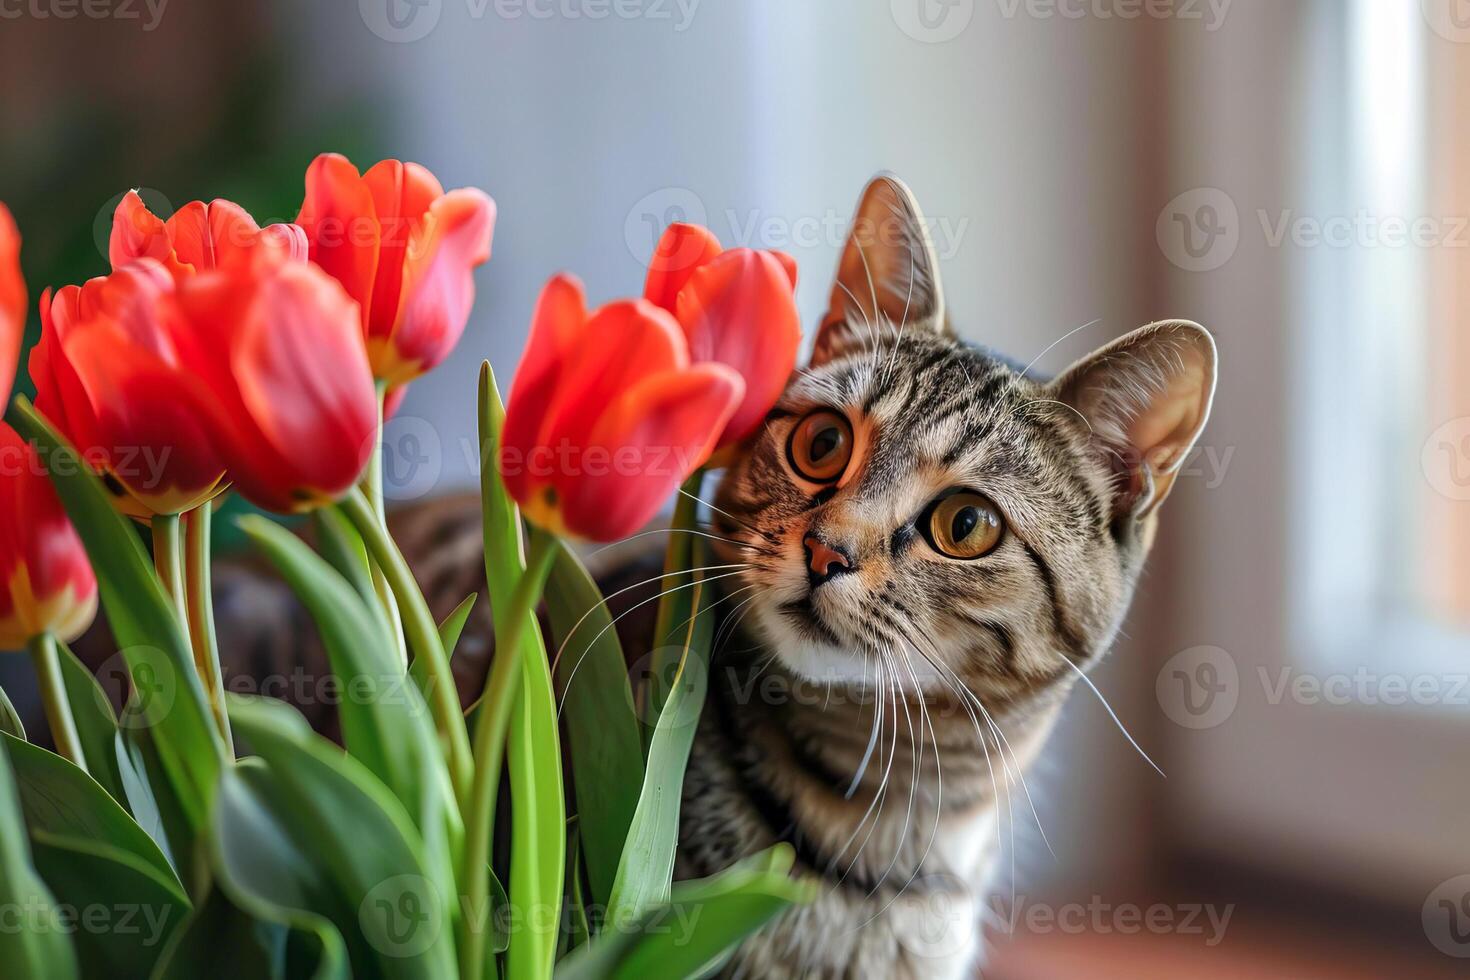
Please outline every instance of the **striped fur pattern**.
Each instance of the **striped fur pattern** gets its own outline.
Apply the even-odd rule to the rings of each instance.
[[[866,246],[854,231],[812,366],[796,376],[763,429],[723,478],[711,511],[720,564],[741,566],[726,584],[729,642],[719,651],[684,793],[681,873],[704,876],[780,840],[795,846],[801,869],[821,879],[821,897],[746,943],[725,970],[734,977],[958,977],[972,975],[980,954],[982,909],[1001,849],[1001,814],[1030,808],[1022,777],[1050,732],[1070,688],[1113,643],[1151,539],[1156,507],[1205,418],[1213,381],[1213,346],[1202,329],[1178,322],[1146,327],[1049,382],[951,336],[916,206],[901,183],[881,177],[865,193],[854,228],[896,217],[906,232]],[[920,530],[931,502],[957,487],[980,492],[997,505],[1006,522],[1000,544],[979,560],[954,560],[930,545]],[[788,446],[798,421],[819,410],[836,410],[852,423],[854,451],[842,479],[815,486],[795,469]],[[809,572],[812,537],[841,549],[849,573],[817,582]]]

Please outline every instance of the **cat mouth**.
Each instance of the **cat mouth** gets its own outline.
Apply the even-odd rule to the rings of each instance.
[[[812,596],[808,594],[799,599],[783,603],[779,609],[784,617],[793,624],[798,631],[808,639],[825,643],[832,646],[842,646],[842,640],[827,623],[812,601]]]

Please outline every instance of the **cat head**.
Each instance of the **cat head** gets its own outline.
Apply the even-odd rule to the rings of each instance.
[[[1201,326],[1181,320],[1151,324],[1110,343],[1051,379],[1038,378],[996,354],[960,341],[949,328],[937,265],[916,200],[900,180],[880,174],[862,194],[809,366],[797,373],[770,415],[722,480],[712,518],[724,561],[749,564],[735,577],[741,619],[789,669],[814,680],[864,684],[884,663],[911,687],[934,688],[957,680],[995,694],[1019,694],[1064,676],[1107,650],[1126,610],[1162,504],[1208,417],[1215,383],[1216,347]]]

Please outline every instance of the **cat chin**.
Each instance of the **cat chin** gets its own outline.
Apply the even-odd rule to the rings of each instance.
[[[780,663],[804,681],[818,685],[837,684],[866,689],[874,687],[877,682],[873,665],[874,657],[872,653],[831,644],[814,639],[797,629],[778,611],[761,610],[755,617],[766,648],[775,654]],[[885,676],[886,683],[897,683],[904,690],[937,691],[943,684],[943,679],[931,665],[921,659],[912,665],[912,673],[896,654],[889,659],[898,665],[899,677]]]

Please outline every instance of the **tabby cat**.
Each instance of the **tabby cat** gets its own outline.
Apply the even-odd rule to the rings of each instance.
[[[1072,687],[1112,644],[1154,534],[1156,514],[1209,413],[1215,378],[1215,347],[1204,329],[1183,321],[1157,323],[1128,334],[1048,381],[955,337],[949,329],[933,251],[915,200],[899,180],[881,175],[862,194],[810,364],[798,373],[762,428],[723,476],[708,510],[725,614],[685,786],[678,874],[704,876],[782,840],[794,846],[800,871],[820,880],[820,897],[749,939],[723,968],[732,977],[960,977],[974,974],[981,950],[982,907],[1000,854],[1002,815],[1029,807],[1019,779],[1040,751]],[[396,531],[441,616],[483,581],[476,497],[420,505],[396,516]],[[268,633],[258,579],[236,575],[220,600],[221,634],[236,654],[281,656],[284,638],[311,635],[303,619]],[[455,660],[467,688],[477,688],[489,651],[490,623],[482,607]],[[626,621],[619,624],[631,651],[649,646]]]

